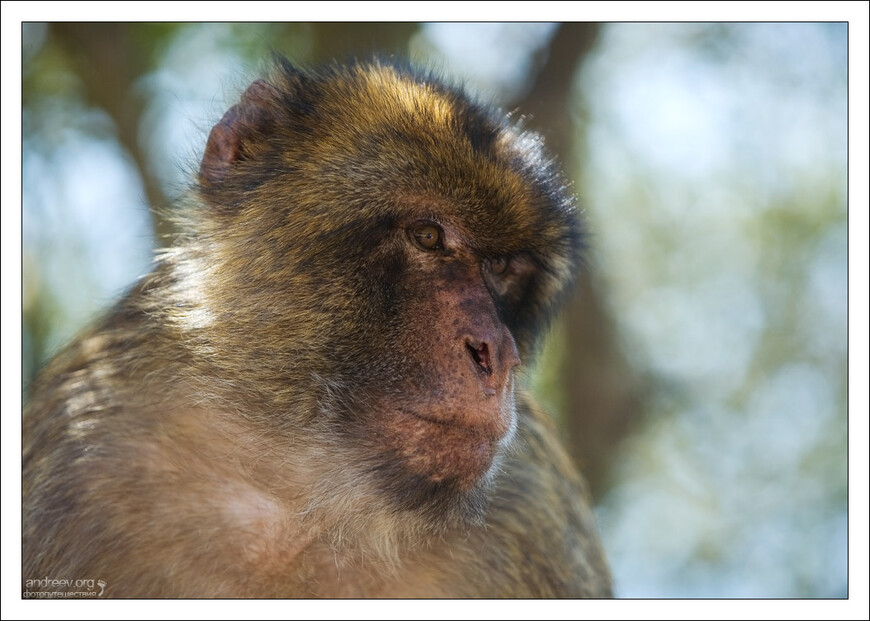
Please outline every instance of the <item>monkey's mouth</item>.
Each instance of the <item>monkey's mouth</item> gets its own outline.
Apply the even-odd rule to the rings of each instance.
[[[500,451],[506,435],[491,428],[468,424],[464,421],[447,418],[402,408],[386,420],[386,439],[392,450],[415,477],[422,477],[433,483],[451,482],[461,489],[471,489],[486,477]]]
[[[403,410],[403,413],[423,422],[449,429],[453,429],[497,443],[504,437],[504,433],[494,432],[488,428],[480,425],[469,424],[465,424],[452,419],[445,419],[429,415],[418,413],[412,410]]]

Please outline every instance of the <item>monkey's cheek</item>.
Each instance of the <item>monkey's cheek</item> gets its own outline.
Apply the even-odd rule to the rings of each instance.
[[[424,477],[434,483],[448,482],[464,490],[469,490],[476,486],[490,471],[500,448],[500,442],[476,430],[418,418],[408,415],[392,420],[388,428],[388,441],[392,444],[394,453],[400,456],[404,464],[414,475]]]

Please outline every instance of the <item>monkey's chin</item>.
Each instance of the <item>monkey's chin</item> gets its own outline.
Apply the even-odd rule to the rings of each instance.
[[[488,501],[488,491],[495,477],[504,447],[509,440],[509,433],[502,437],[495,437],[480,430],[432,420],[404,413],[386,425],[388,432],[382,439],[389,448],[380,457],[374,473],[383,488],[402,509],[430,513],[443,524],[479,521],[485,509]]]

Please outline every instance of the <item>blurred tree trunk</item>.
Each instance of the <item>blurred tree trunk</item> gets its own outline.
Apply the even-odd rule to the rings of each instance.
[[[564,422],[572,454],[589,480],[594,495],[599,497],[606,487],[612,449],[623,436],[640,409],[644,388],[621,349],[612,322],[605,309],[603,291],[590,265],[581,274],[576,293],[565,314],[567,347],[560,385],[567,387]],[[545,135],[549,146],[566,166],[566,170],[577,170],[574,145],[583,138],[583,127],[576,128],[572,115],[575,78],[596,42],[601,26],[591,23],[572,23],[559,26],[545,51],[547,55],[523,101],[514,102],[521,112],[531,114],[530,125]]]

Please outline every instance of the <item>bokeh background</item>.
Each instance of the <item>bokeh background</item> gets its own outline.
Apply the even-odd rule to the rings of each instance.
[[[172,201],[185,190],[210,127],[264,68],[273,49],[302,64],[372,55],[410,57],[504,108],[528,116],[527,125],[543,133],[572,180],[591,233],[589,262],[570,307],[552,333],[538,366],[527,374],[528,386],[558,419],[572,452],[591,482],[618,597],[840,598],[848,595],[847,378],[847,25],[843,23],[511,24],[412,23],[402,24],[25,24],[23,28],[22,267],[24,388],[44,361],[151,266],[152,252],[172,239]]]

